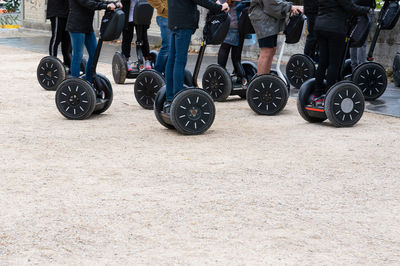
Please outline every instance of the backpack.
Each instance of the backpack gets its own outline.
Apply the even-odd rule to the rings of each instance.
[[[393,29],[397,22],[399,18],[400,12],[400,7],[398,1],[385,1],[384,6],[382,7],[379,19],[381,23],[381,29],[385,30],[389,30]]]
[[[248,7],[247,7],[243,9],[239,19],[238,24],[239,33],[243,35],[256,33],[251,23],[251,21],[248,14]]]
[[[207,15],[206,19],[206,23],[203,30],[203,36],[205,40],[206,44],[216,45],[220,44],[224,41],[227,34],[229,30],[231,17],[230,19],[230,15],[224,12],[216,14],[210,13],[210,11]]]
[[[372,24],[369,19],[368,15],[363,15],[355,18],[354,21],[351,26],[350,31],[349,38],[350,36],[350,47],[353,48],[357,48],[363,46],[368,36],[371,25]]]
[[[286,36],[286,40],[285,42],[289,44],[293,44],[298,43],[302,35],[304,27],[304,23],[306,19],[306,16],[302,13],[301,13],[297,15],[291,15],[288,20],[285,27],[284,33]]]

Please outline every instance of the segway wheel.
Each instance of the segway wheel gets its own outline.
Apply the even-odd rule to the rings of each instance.
[[[321,123],[327,119],[326,114],[322,113],[317,116],[313,116],[309,114],[305,108],[310,102],[315,88],[314,86],[315,82],[315,78],[306,81],[300,88],[298,93],[297,104],[297,109],[302,118],[308,122],[313,123]]]
[[[169,129],[175,129],[170,120],[166,119],[165,113],[164,115],[163,113],[163,109],[164,103],[166,99],[166,86],[164,85],[157,93],[154,104],[154,111],[156,118],[161,125]]]
[[[352,77],[352,81],[359,86],[364,96],[365,100],[374,100],[378,98],[383,94],[386,89],[387,85],[387,77],[385,69],[379,64],[372,62],[368,62],[360,65],[356,68],[354,72]]]
[[[65,79],[66,75],[66,71],[64,66],[62,62],[58,58],[51,56],[47,56],[42,58],[37,68],[37,78],[41,86],[46,90],[56,90],[58,86]]]
[[[315,75],[315,67],[314,63],[311,58],[305,55],[301,54],[296,54],[292,56],[291,57],[288,62],[286,68],[286,74],[289,80],[291,85],[296,88],[299,89],[304,82],[309,79],[314,77]]]
[[[352,82],[346,81],[341,81],[331,87],[328,91],[326,95],[325,102],[325,112],[329,120],[337,127],[347,127],[355,125],[359,121],[363,114],[365,105],[364,101],[364,97],[362,92],[357,85]]]
[[[351,76],[352,72],[351,61],[351,59],[346,59],[343,65],[342,72],[342,76],[346,79]]]
[[[135,97],[138,103],[145,109],[151,110],[154,106],[154,100],[159,90],[165,83],[164,79],[157,71],[153,70],[145,70],[140,73],[136,79],[134,86],[134,91]]]
[[[125,80],[127,76],[127,68],[125,56],[123,56],[120,52],[116,52],[113,57],[112,64],[112,70],[113,76],[115,83],[120,84],[124,84]]]
[[[150,55],[150,59],[152,66],[152,68],[154,68],[158,54],[159,53],[155,50],[151,50],[149,54]]]
[[[393,78],[395,86],[400,87],[400,53],[397,53],[394,59],[393,64]]]
[[[286,82],[286,87],[289,93],[290,91],[290,82],[286,74],[282,73],[284,80],[285,84]],[[278,77],[279,77],[278,72],[275,70],[271,69],[270,72],[270,74],[274,75]]]
[[[274,115],[280,112],[285,107],[288,100],[288,91],[284,82],[280,78],[273,75],[262,75],[253,79],[250,84],[247,91],[247,100],[249,105],[252,110],[258,114],[265,115]]]
[[[61,114],[65,117],[69,119],[78,120],[82,120],[88,118],[93,112],[95,108],[96,100],[96,96],[93,88],[90,83],[85,80],[78,78],[69,78],[61,83],[58,87],[56,93],[55,99],[57,107]]]
[[[86,71],[87,60],[84,58],[83,57],[80,63],[80,71],[81,73],[79,74],[83,75],[87,72]]]
[[[179,132],[186,135],[198,135],[203,133],[209,129],[213,123],[215,116],[215,106],[212,97],[206,92],[200,89],[195,88],[191,88],[182,91],[175,96],[171,106],[171,113],[170,117],[172,123]]]
[[[202,85],[204,90],[211,95],[212,99],[216,101],[225,101],[231,93],[232,89],[232,81],[230,76],[228,72],[221,66],[216,64],[211,64],[213,65],[208,66],[204,73],[202,80]]]
[[[113,101],[113,93],[112,86],[108,78],[101,74],[98,73],[96,74],[99,78],[100,83],[96,85],[96,97],[97,101],[99,101],[104,102],[104,103],[101,108],[97,109],[97,106],[93,112],[93,114],[100,114],[106,111],[111,105]]]

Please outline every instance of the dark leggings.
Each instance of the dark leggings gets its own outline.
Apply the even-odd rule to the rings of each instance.
[[[56,17],[52,17],[51,19],[50,17],[52,34],[49,45],[49,55],[57,57],[58,47],[61,42],[61,48],[63,56],[64,64],[69,67],[70,67],[71,63],[71,56],[70,52],[71,48],[71,43],[69,34],[66,30],[66,26],[67,20],[66,18]]]
[[[315,95],[318,96],[325,93],[330,87],[336,83],[339,77],[340,69],[343,58],[343,54],[345,49],[345,34],[343,34],[319,30],[316,31],[318,42],[320,54],[319,62],[315,77],[316,78],[315,87]],[[325,73],[327,73],[326,76],[327,86],[325,91],[323,83],[324,78],[325,80]]]
[[[226,66],[230,50],[231,50],[231,56],[232,62],[234,69],[234,73],[240,77],[244,77],[244,76],[241,69],[241,57],[242,47],[241,45],[237,46],[233,46],[229,44],[225,43],[222,43],[220,47],[218,54],[218,64],[223,67],[226,68]]]
[[[149,26],[143,25],[136,25],[132,22],[129,22],[127,26],[127,27],[124,28],[122,36],[122,52],[126,58],[132,57],[131,56],[131,43],[133,39],[134,32],[134,28],[136,29],[137,41],[138,42],[142,41],[143,46],[142,47],[142,52],[144,57],[147,58],[149,57],[149,45],[147,33],[147,30]],[[138,46],[136,46],[136,49],[138,49]]]

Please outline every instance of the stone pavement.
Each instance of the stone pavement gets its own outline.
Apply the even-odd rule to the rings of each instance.
[[[0,31],[0,45],[5,45],[13,47],[17,47],[26,50],[45,54],[48,53],[48,44],[49,38],[48,32],[27,32],[20,30],[3,30]],[[371,102],[367,102],[366,107],[366,111],[393,116],[400,117],[400,88],[395,87],[393,83],[389,83],[386,92],[378,99]],[[111,63],[112,58],[114,53],[120,49],[120,44],[116,43],[104,43],[100,58],[100,62],[107,63]],[[216,63],[216,54],[210,55],[209,54],[204,57],[201,69],[199,75],[199,81],[200,81],[206,67],[211,64]],[[197,56],[196,54],[190,54],[188,60],[187,68],[192,71],[193,71]],[[291,97],[297,97],[297,90],[291,89]],[[228,69],[233,69],[230,60],[228,60]],[[135,49],[132,47],[132,54],[135,55]],[[284,64],[281,68],[284,73],[285,69]]]

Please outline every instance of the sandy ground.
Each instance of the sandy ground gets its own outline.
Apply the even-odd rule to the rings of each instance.
[[[162,127],[156,120],[152,111],[142,109],[135,101],[132,84],[114,85],[114,103],[105,114],[83,121],[70,121],[63,118],[56,109],[53,92],[43,91],[36,79],[36,67],[42,55],[0,45],[0,177],[0,265],[47,264],[113,265],[128,264],[215,264],[219,265],[302,264],[400,264],[400,119],[367,113],[355,127],[337,129],[327,123],[316,125],[305,122],[297,112],[294,99],[290,99],[284,111],[276,117],[262,117],[252,112],[245,101],[234,98],[224,103],[216,103],[217,115],[211,130],[200,136],[184,136]],[[112,79],[110,64],[99,64],[99,71]]]

